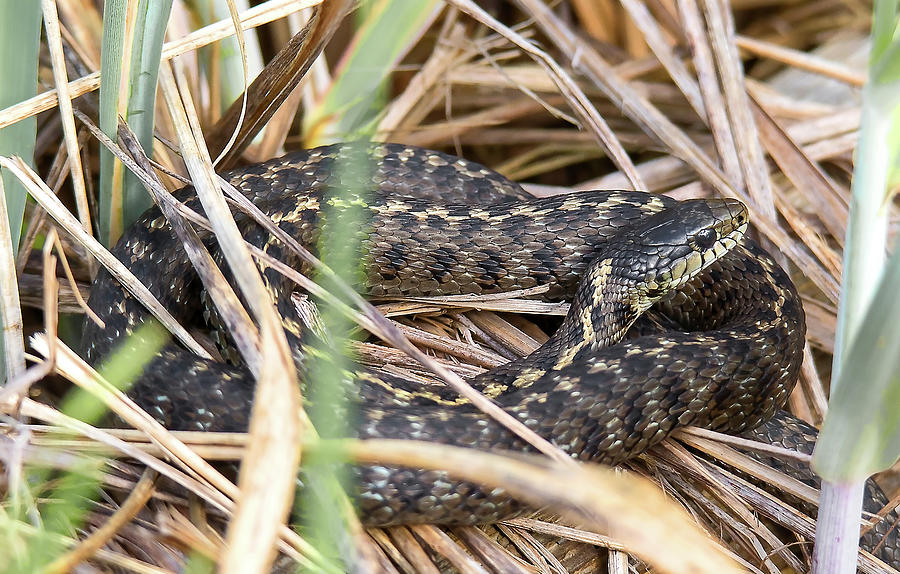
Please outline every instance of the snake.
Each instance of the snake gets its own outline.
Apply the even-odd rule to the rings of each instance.
[[[529,195],[520,185],[479,164],[444,153],[402,144],[335,144],[301,151],[224,173],[223,177],[296,241],[316,252],[321,237],[342,212],[361,217],[355,229],[364,263],[356,288],[370,297],[385,298],[504,293],[541,286],[544,301],[572,300],[561,328],[536,351],[476,376],[467,381],[522,423],[577,460],[614,465],[639,455],[688,424],[781,444],[815,432],[781,411],[799,375],[805,341],[805,318],[800,298],[786,271],[746,234],[747,212],[737,200],[680,200],[638,191],[588,191],[538,198]],[[420,384],[379,369],[348,368],[344,378],[356,409],[352,437],[416,439],[486,450],[533,452],[533,447],[448,388]],[[128,390],[129,397],[161,423],[172,430],[245,431],[249,421],[255,378],[245,366],[201,358],[170,341],[152,358]],[[424,523],[462,525],[495,522],[524,512],[524,506],[499,489],[486,489],[439,471],[372,465],[354,467],[355,500],[363,523],[372,526]],[[112,251],[178,321],[189,324],[210,313],[201,309],[202,285],[167,220],[155,206],[142,215],[122,236]],[[92,285],[89,306],[104,324],[85,319],[82,353],[91,364],[99,364],[141,325],[155,320],[140,301],[102,268]],[[260,262],[261,275],[284,324],[302,382],[307,367],[311,340],[290,300],[294,285],[273,267]],[[306,274],[312,271],[295,253],[243,211],[232,210],[244,240]],[[196,191],[190,185],[173,193],[187,208],[203,213]],[[880,548],[883,559],[900,564],[900,550],[883,543]],[[197,229],[204,242],[215,251],[213,234]],[[881,526],[869,533],[870,538],[885,534]],[[873,512],[884,497],[871,501]]]

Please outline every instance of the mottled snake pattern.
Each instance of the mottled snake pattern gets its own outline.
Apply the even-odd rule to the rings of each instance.
[[[677,290],[664,296],[621,342],[557,348],[556,360],[544,355],[517,359],[468,381],[533,430],[579,460],[617,465],[658,443],[680,426],[695,425],[776,443],[809,430],[780,411],[800,373],[806,325],[799,297],[785,271],[751,239],[745,239]],[[649,193],[609,191],[532,198],[520,186],[477,164],[442,153],[394,144],[369,144],[364,150],[371,163],[365,194],[349,197],[365,217],[360,233],[366,264],[359,290],[369,296],[388,297],[497,293],[543,285],[543,299],[555,301],[577,297],[572,306],[590,307],[597,301],[578,301],[579,283],[594,258],[621,231],[679,203],[673,199]],[[348,382],[359,408],[354,437],[418,439],[488,450],[532,451],[527,444],[448,389],[421,391],[415,383],[383,373],[359,370]],[[151,361],[128,395],[170,429],[245,431],[253,395],[254,377],[243,367],[203,360],[171,342]],[[357,501],[363,522],[372,525],[419,523],[469,524],[491,522],[522,512],[521,506],[502,492],[455,480],[443,472],[376,466],[356,467]],[[225,178],[303,246],[316,248],[325,209],[348,201],[337,165],[358,154],[359,147],[336,145],[292,154],[224,174]],[[197,319],[202,286],[165,218],[154,207],[126,232],[113,251],[177,319],[189,323]],[[151,315],[103,269],[93,284],[90,306],[106,322],[105,330],[86,320],[84,355],[95,364]],[[246,240],[305,272],[309,271],[292,253],[241,212],[234,216]],[[277,301],[302,379],[304,364],[304,337],[289,296]],[[262,274],[272,294],[288,293],[293,285],[269,267]],[[195,192],[189,186],[175,193],[175,197],[202,214]],[[900,549],[881,546],[881,559],[900,562]],[[212,249],[214,240],[201,232]]]

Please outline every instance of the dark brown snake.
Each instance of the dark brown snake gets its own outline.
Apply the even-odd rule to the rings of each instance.
[[[672,280],[699,265],[705,247],[720,252],[730,245],[721,228],[710,236],[687,232],[688,245],[669,245],[673,226],[659,213],[686,209],[672,198],[638,192],[588,192],[537,199],[496,173],[457,157],[412,147],[384,144],[364,149],[371,162],[364,196],[342,193],[342,171],[350,146],[333,146],[296,153],[225,174],[226,179],[304,246],[316,247],[325,210],[354,204],[365,217],[359,234],[366,257],[361,291],[373,296],[426,296],[502,292],[544,285],[546,300],[574,299],[565,325],[539,350],[468,381],[532,429],[577,459],[615,465],[657,444],[682,425],[694,425],[806,449],[809,428],[780,411],[798,377],[805,335],[805,318],[792,281],[764,250],[747,237],[673,292],[654,279],[647,284],[648,270],[667,256],[687,257],[664,274]],[[422,390],[413,383],[387,374],[359,370],[346,384],[358,392],[356,437],[418,439],[488,450],[531,451],[528,445],[449,390]],[[170,429],[237,431],[246,429],[255,381],[245,368],[202,360],[171,342],[151,361],[128,395]],[[386,525],[421,522],[456,524],[489,523],[521,512],[520,505],[498,490],[485,490],[435,471],[371,466],[356,468],[360,516],[369,525]],[[181,245],[156,207],[126,232],[113,251],[179,321],[195,320],[201,288]],[[107,325],[104,330],[87,320],[84,335],[85,354],[93,364],[109,354],[124,337],[152,317],[104,269],[93,284],[90,306]],[[247,241],[307,273],[298,259],[245,214],[234,215]],[[285,322],[302,380],[306,347],[290,297],[279,297],[276,305]],[[642,307],[624,290],[642,282],[645,300],[662,298],[650,310],[656,321],[641,321],[624,341],[614,344]],[[291,292],[292,284],[270,267],[262,274],[273,296]],[[690,207],[706,214],[743,213],[734,201]],[[189,207],[203,212],[190,186],[174,194]],[[880,558],[900,564],[900,549],[890,543],[880,548]],[[868,535],[876,543],[889,524],[883,522]],[[879,511],[878,499],[870,496],[868,511]],[[637,236],[621,232],[636,227]]]

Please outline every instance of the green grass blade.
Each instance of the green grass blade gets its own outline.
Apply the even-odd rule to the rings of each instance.
[[[309,124],[342,140],[370,138],[376,125],[374,121],[383,106],[383,95],[379,88],[399,61],[436,14],[437,2],[413,0],[395,0],[370,3],[371,10],[361,13],[360,27],[341,71],[320,108],[312,113],[315,117]],[[317,346],[311,357],[308,375],[308,414],[322,437],[347,436],[356,414],[346,394],[352,360],[346,355],[347,347],[346,333],[352,326],[344,315],[331,305],[320,304],[319,308],[324,329],[330,340]],[[331,189],[332,199],[323,207],[324,221],[319,251],[325,264],[350,285],[359,284],[360,258],[358,230],[362,227],[370,165],[368,155],[339,163],[341,189]],[[336,561],[347,560],[348,531],[341,513],[334,509],[343,499],[340,486],[346,483],[345,459],[340,452],[326,449],[303,461],[304,481],[307,485],[298,502],[303,519],[304,531],[322,554]],[[339,291],[329,285],[328,277],[321,276],[316,279],[331,291]],[[352,566],[353,558],[344,564]]]
[[[20,492],[10,492],[11,503],[8,521],[0,520],[0,540],[19,537],[21,549],[15,556],[11,570],[5,570],[0,561],[0,571],[39,572],[70,548],[69,542],[83,525],[86,514],[99,496],[102,477],[100,471],[107,462],[105,458],[87,453],[73,453],[71,466],[46,465],[39,463],[25,465],[23,471],[27,479],[21,482]],[[169,339],[168,333],[159,323],[151,322],[138,327],[133,334],[124,341],[100,368],[101,375],[118,389],[126,389]],[[97,424],[107,412],[105,404],[92,393],[76,387],[65,398],[59,410],[67,415],[90,424]],[[22,525],[36,523],[38,527],[23,533]]]
[[[416,39],[426,30],[440,8],[437,0],[378,0],[370,3],[371,7],[355,38],[353,47],[320,107],[312,112],[304,123],[304,130],[309,141],[354,139],[374,130],[372,124],[379,110],[377,105],[379,88],[399,61],[415,43]]]
[[[356,417],[347,382],[352,380],[353,363],[346,335],[354,325],[334,306],[320,302],[318,306],[322,327],[327,340],[319,339],[310,354],[306,398],[309,404],[307,411],[319,436],[327,438],[347,437]],[[349,487],[346,460],[338,450],[322,449],[311,456],[304,454],[303,477],[306,487],[298,501],[308,538],[323,555],[335,561],[341,560],[343,554],[338,550],[347,544],[347,529],[342,512],[338,511],[345,496],[342,489]],[[355,161],[342,161],[335,168],[340,171],[341,188],[329,190],[333,196],[328,205],[323,205],[324,221],[319,242],[323,263],[332,269],[340,279],[351,285],[359,284],[361,254],[359,237],[356,231],[365,226],[362,201],[341,201],[353,197],[364,199],[369,168],[369,157],[363,154]],[[331,292],[340,292],[332,279],[320,273],[315,280]]]
[[[128,0],[105,0],[103,11],[103,33],[101,49],[101,80],[99,94],[99,127],[110,139],[116,140],[119,111],[119,100],[121,81],[125,52],[124,45]],[[111,246],[123,231],[121,184],[116,182],[116,159],[108,150],[100,148],[100,180],[98,206],[99,210],[98,230],[100,242],[107,246]]]
[[[870,474],[888,467],[900,454],[900,417],[896,408],[900,401],[900,361],[900,330],[897,323],[900,311],[896,294],[900,288],[900,258],[895,254],[885,273],[885,257],[889,206],[888,183],[897,173],[896,163],[900,128],[900,92],[895,85],[900,65],[897,0],[876,0],[874,12],[872,56],[869,63],[869,79],[863,94],[861,129],[852,187],[852,199],[844,256],[843,281],[836,332],[831,395],[828,413],[814,453],[812,467],[822,478],[813,565],[814,574],[856,572],[859,524],[865,480]]]
[[[18,0],[0,0],[0,77],[3,81],[0,85],[0,110],[36,95],[37,89],[38,60],[41,32],[41,11],[39,2],[22,2]],[[10,261],[18,250],[27,196],[25,188],[14,175],[5,170],[0,169],[2,184],[0,193],[4,193],[10,241],[8,245],[0,244],[0,249],[11,250]],[[36,132],[36,117],[31,117],[0,130],[0,156],[19,155],[32,165]],[[5,384],[7,376],[6,351],[4,338],[0,336],[0,384]],[[0,326],[6,327],[2,316],[0,316]],[[11,330],[8,335],[16,332]],[[18,330],[21,334],[21,324]]]
[[[3,80],[0,86],[0,110],[37,95],[38,56],[41,33],[41,16],[40,1],[0,0],[0,76]],[[36,130],[36,118],[32,117],[0,130],[0,156],[19,155],[32,165]],[[18,250],[19,237],[22,224],[26,199],[25,189],[14,176],[5,171],[0,170],[3,180],[13,243],[11,247],[14,253]]]
[[[129,97],[126,120],[136,135],[144,150],[152,158],[154,121],[158,74],[165,32],[172,6],[172,0],[139,0],[135,25],[135,33],[131,49],[131,59],[129,73]],[[152,205],[152,200],[137,177],[127,172],[124,177],[122,215],[125,227],[135,220]]]
[[[813,463],[818,474],[832,480],[850,480],[863,479],[892,465],[900,456],[900,350],[900,289],[900,250],[893,255],[874,299],[848,354],[831,399],[832,406],[822,430]]]
[[[885,258],[889,204],[886,200],[889,174],[896,169],[898,140],[900,136],[900,92],[893,81],[879,81],[878,70],[900,69],[900,37],[881,50],[882,58],[870,61],[870,81],[864,92],[860,139],[852,188],[853,200],[845,250],[844,281],[839,318],[830,408],[813,462],[815,470],[828,480],[861,479],[891,464],[900,453],[896,448],[896,413],[881,413],[878,409],[897,406],[900,402],[885,403],[885,396],[900,396],[900,379],[896,370],[891,371],[898,357],[885,354],[885,350],[900,346],[899,309],[895,299],[900,285],[897,279],[900,267],[895,253],[889,269],[885,270]],[[898,27],[897,13],[894,9],[893,31]]]
[[[870,60],[874,62],[881,59],[885,50],[889,48],[896,36],[897,16],[900,11],[900,0],[877,0],[874,5],[872,36],[872,46]]]

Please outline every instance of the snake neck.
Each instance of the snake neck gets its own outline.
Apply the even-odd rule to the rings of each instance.
[[[573,355],[585,349],[598,349],[612,345],[621,341],[630,327],[644,310],[634,306],[628,298],[629,293],[627,289],[614,285],[604,289],[603,302],[591,306],[591,301],[580,297],[575,298],[566,317],[560,327],[544,345],[548,351],[557,353],[566,348],[565,355]],[[563,364],[569,362],[562,359]]]
[[[611,259],[601,257],[594,261],[585,272],[591,279],[583,282],[573,298],[570,308],[561,326],[541,347],[528,356],[513,361],[512,365],[522,363],[547,365],[546,371],[552,371],[566,368],[581,357],[603,348],[611,346],[623,340],[629,329],[647,308],[644,297],[638,297],[625,278],[614,274],[615,267]],[[528,382],[530,370],[523,369],[526,379],[516,380],[513,386],[520,386]]]

